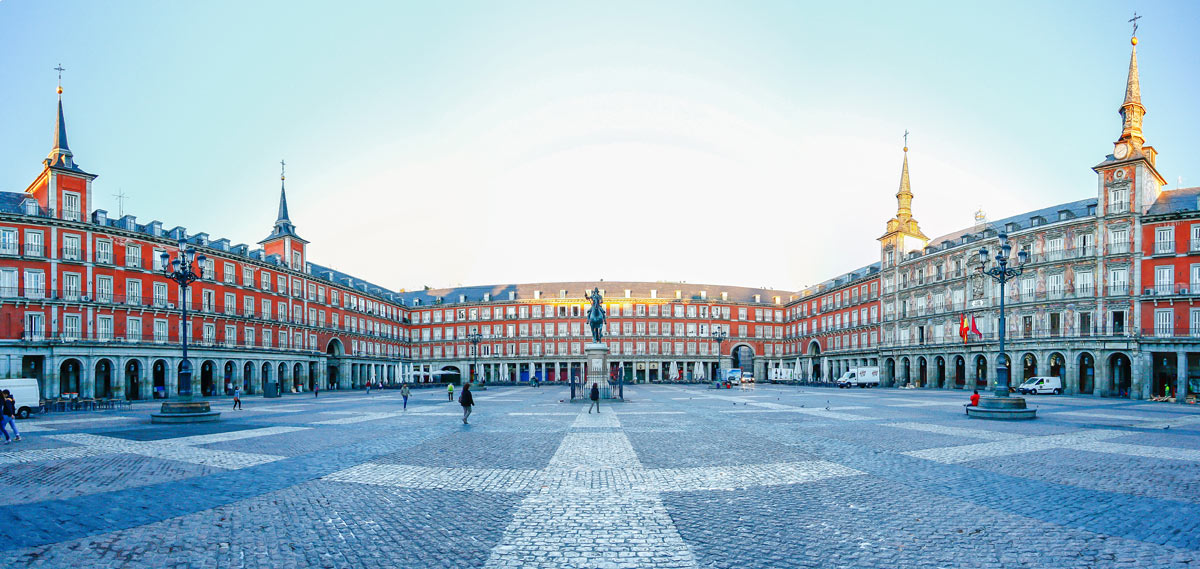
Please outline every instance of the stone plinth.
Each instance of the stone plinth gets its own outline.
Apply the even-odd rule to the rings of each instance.
[[[159,413],[151,414],[152,423],[191,423],[214,422],[219,420],[220,412],[211,411],[209,401],[177,401],[175,402],[164,402]]]
[[[1026,400],[1021,397],[990,397],[981,397],[978,406],[967,406],[967,414],[969,418],[1001,420],[1027,420],[1036,418],[1036,410],[1026,408]]]
[[[615,395],[613,387],[609,382],[610,374],[608,357],[610,348],[601,343],[587,343],[584,348],[586,364],[586,374],[581,397],[586,400],[590,395],[590,390],[593,383],[598,384],[601,399],[612,399]]]

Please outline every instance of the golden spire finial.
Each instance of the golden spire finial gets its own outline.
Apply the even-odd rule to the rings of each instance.
[[[53,69],[58,72],[58,79],[57,94],[60,95],[64,92],[61,85],[61,73],[66,70],[62,66],[60,62],[57,67]]]

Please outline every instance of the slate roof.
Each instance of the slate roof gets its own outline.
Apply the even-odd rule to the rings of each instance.
[[[460,295],[465,295],[465,303],[482,303],[484,294],[490,294],[491,301],[508,301],[510,292],[515,292],[515,300],[533,300],[535,291],[541,291],[542,300],[560,299],[560,290],[566,290],[566,299],[584,301],[583,296],[594,288],[603,289],[605,301],[619,301],[625,298],[625,290],[630,289],[632,298],[650,299],[650,291],[655,289],[659,300],[675,300],[675,291],[680,290],[682,299],[699,299],[702,291],[707,291],[707,300],[720,300],[722,292],[726,292],[730,302],[753,303],[755,294],[760,295],[760,304],[771,305],[775,296],[779,296],[782,304],[799,295],[793,291],[722,285],[669,282],[591,281],[574,281],[570,282],[556,282],[470,286],[456,287],[397,293],[408,307],[414,306],[414,301],[419,300],[418,306],[427,306],[435,304],[440,296],[442,304],[458,304]]]
[[[1035,210],[989,222],[983,229],[978,229],[974,226],[963,229],[937,237],[929,242],[928,248],[939,248],[945,243],[958,243],[961,237],[970,236],[972,241],[978,238],[980,233],[988,229],[1000,233],[1005,232],[1009,223],[1016,223],[1016,230],[1026,229],[1033,226],[1033,218],[1040,217],[1044,219],[1046,223],[1053,223],[1059,221],[1059,212],[1068,211],[1071,218],[1086,217],[1090,215],[1089,208],[1097,205],[1097,198],[1088,198]]]
[[[1195,211],[1200,210],[1200,187],[1191,187],[1162,192],[1158,198],[1147,211],[1147,215],[1158,215],[1174,213],[1185,211]]]

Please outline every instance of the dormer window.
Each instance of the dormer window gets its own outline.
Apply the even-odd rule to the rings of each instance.
[[[488,302],[492,299],[490,293],[484,293],[482,298],[483,302]]]
[[[509,291],[508,296],[508,298],[511,302],[511,300],[515,300],[516,295],[516,291]]]

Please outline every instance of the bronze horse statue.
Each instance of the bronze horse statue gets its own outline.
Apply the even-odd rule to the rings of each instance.
[[[590,295],[586,294],[584,298],[592,303],[586,314],[587,321],[592,333],[593,341],[599,344],[602,340],[606,318],[606,314],[602,304],[602,296],[597,288],[594,288]]]

